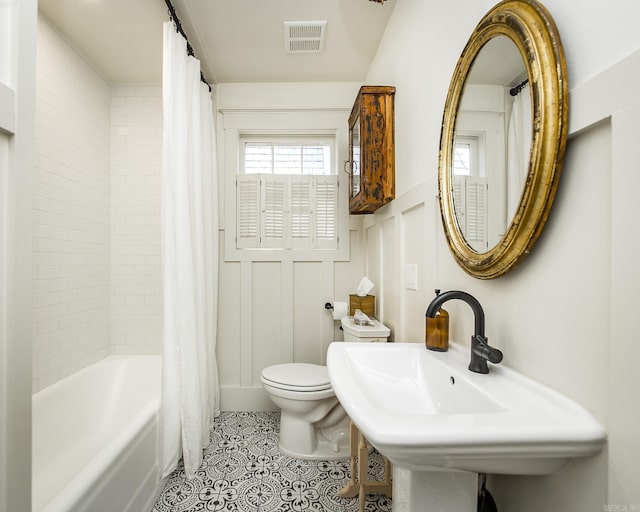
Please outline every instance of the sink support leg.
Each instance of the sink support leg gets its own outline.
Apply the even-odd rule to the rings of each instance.
[[[350,479],[347,485],[340,490],[339,494],[342,498],[359,496],[359,508],[360,512],[364,512],[366,498],[366,494],[383,494],[389,497],[392,497],[391,470],[391,466],[389,461],[385,457],[385,477],[383,481],[371,481],[368,477],[368,447],[366,438],[359,431],[352,421],[350,427],[351,472]],[[356,474],[357,473],[358,481],[356,481]]]

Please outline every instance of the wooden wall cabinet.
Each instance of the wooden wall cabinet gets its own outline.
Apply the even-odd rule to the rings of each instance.
[[[349,210],[351,214],[361,214],[372,213],[395,198],[394,114],[394,101],[395,87],[381,86],[361,86],[349,118],[349,160],[346,167],[350,175],[349,202]]]

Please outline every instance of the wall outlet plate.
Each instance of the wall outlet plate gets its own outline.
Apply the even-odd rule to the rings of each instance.
[[[418,291],[417,264],[405,264],[404,266],[405,284],[405,288],[409,290],[413,290]]]

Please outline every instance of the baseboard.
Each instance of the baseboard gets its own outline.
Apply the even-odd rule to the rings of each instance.
[[[262,387],[221,386],[221,410],[226,411],[276,411],[278,409],[271,401],[265,392]]]

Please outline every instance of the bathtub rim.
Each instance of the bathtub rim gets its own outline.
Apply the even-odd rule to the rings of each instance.
[[[123,451],[130,445],[139,443],[144,435],[148,434],[152,428],[154,437],[157,433],[157,425],[158,415],[161,399],[160,384],[156,396],[138,411],[131,421],[97,452],[88,465],[84,467],[82,471],[74,475],[57,493],[53,495],[39,508],[35,508],[35,487],[32,487],[32,512],[66,512],[91,491],[93,484],[113,466]],[[161,365],[162,355],[109,355],[45,388],[32,395],[32,405],[35,398],[45,398],[72,379],[90,371],[95,366],[118,360],[150,358],[157,359]],[[157,462],[154,457],[155,472],[156,486],[158,481]],[[34,474],[34,468],[32,468],[32,482]],[[34,428],[32,424],[32,441]]]

